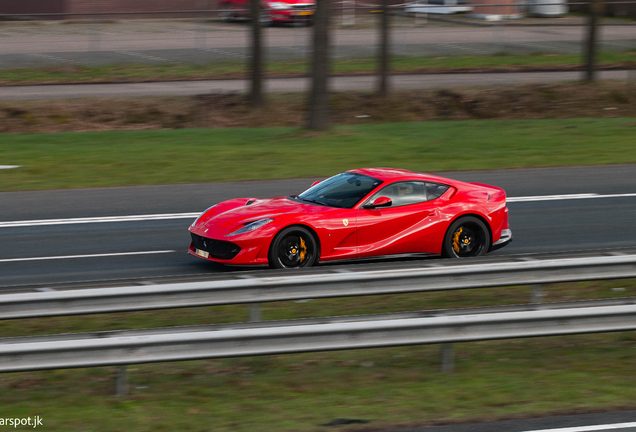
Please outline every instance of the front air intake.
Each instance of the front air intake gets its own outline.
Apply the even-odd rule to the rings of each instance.
[[[231,260],[242,250],[239,246],[231,242],[212,239],[204,237],[191,233],[192,241],[195,248],[209,253],[211,258],[226,260]]]

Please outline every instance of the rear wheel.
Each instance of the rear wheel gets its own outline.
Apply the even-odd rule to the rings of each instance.
[[[261,13],[259,19],[259,24],[263,27],[268,27],[273,25],[273,20],[271,14],[271,12],[267,11],[261,11]]]
[[[486,254],[490,246],[490,237],[489,232],[484,222],[477,218],[472,216],[468,216],[460,218],[453,222],[446,233],[442,249],[442,255],[446,257],[455,258],[463,258],[481,256]]]
[[[221,11],[221,18],[223,22],[233,22],[235,18],[234,17],[233,11],[231,9],[228,5],[223,5]]]
[[[268,258],[270,267],[275,268],[293,268],[310,267],[318,261],[319,253],[318,243],[312,234],[306,228],[300,227],[288,227],[280,232],[274,239],[270,247]]]

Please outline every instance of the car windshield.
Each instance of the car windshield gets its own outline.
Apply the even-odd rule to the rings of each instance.
[[[379,180],[362,174],[347,172],[336,175],[313,186],[298,196],[299,200],[332,207],[345,208],[351,208],[383,182]]]

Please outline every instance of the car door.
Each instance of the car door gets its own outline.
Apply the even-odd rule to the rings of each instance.
[[[381,181],[369,176],[351,172],[345,172],[332,177],[321,182],[314,183],[311,188],[299,195],[295,199],[308,205],[303,220],[315,230],[320,240],[321,260],[355,258],[357,251],[356,216],[358,203],[381,184]]]
[[[249,0],[230,0],[235,16],[240,17],[246,17],[250,18],[251,16],[250,5]]]
[[[357,253],[356,228],[356,209],[332,209],[325,212],[311,222],[320,239],[321,245],[321,259],[325,261],[336,259],[340,259],[355,258]]]
[[[358,257],[364,257],[408,253],[439,253],[441,245],[439,241],[439,227],[440,213],[434,200],[428,200],[426,182],[420,181],[402,181],[389,184],[377,192],[360,207],[356,210],[357,234],[357,251]],[[391,201],[391,206],[371,208],[365,208],[380,197],[388,197]]]

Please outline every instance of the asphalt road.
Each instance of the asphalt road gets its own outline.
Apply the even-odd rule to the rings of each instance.
[[[165,277],[186,279],[224,272],[246,270],[211,264],[186,255],[189,238],[187,228],[196,213],[221,200],[236,197],[269,197],[299,193],[311,184],[314,178],[272,181],[135,187],[0,193],[0,287],[6,291],[12,287],[53,286],[70,282],[128,280],[155,280]],[[572,251],[604,251],[635,247],[636,236],[633,224],[636,207],[636,165],[526,169],[440,173],[461,180],[493,184],[505,188],[509,197],[510,223],[515,242],[493,254],[503,256]],[[111,222],[62,223],[49,221],[70,218],[100,218],[104,217],[159,214],[179,214],[166,219]],[[374,263],[328,264],[373,267]],[[6,222],[28,221],[23,226],[10,226]],[[572,197],[571,194],[600,194],[595,197]],[[550,200],[527,197],[563,195]],[[49,220],[44,226],[28,222],[35,220]],[[525,197],[527,201],[518,202],[519,197]]]
[[[193,217],[147,221],[76,223],[63,224],[65,218],[97,218],[121,216],[195,213],[220,200],[241,196],[264,197],[298,193],[316,180],[305,178],[288,180],[201,184],[0,193],[0,290],[7,292],[18,286],[46,289],[68,282],[124,279],[128,282],[144,283],[170,276],[185,278],[207,276],[222,272],[240,272],[244,270],[210,264],[184,254],[190,238],[186,230]],[[510,222],[515,238],[512,244],[494,253],[500,256],[536,254],[564,251],[603,251],[634,247],[636,240],[633,222],[636,211],[636,164],[614,166],[568,167],[439,173],[456,179],[494,184],[505,188],[509,196]],[[397,432],[565,432],[609,431],[636,432],[636,411],[613,412],[406,429]],[[378,263],[358,263],[328,264],[345,268],[375,267]],[[409,261],[410,266],[430,262],[430,258]],[[9,227],[7,222],[24,221],[24,226]],[[46,225],[33,224],[33,220],[48,220]],[[551,200],[539,200],[538,196],[551,196]],[[140,252],[150,252],[146,254],[120,255]],[[574,194],[599,194],[586,197]]]
[[[3,25],[0,29],[0,68],[35,67],[70,65],[94,66],[112,64],[203,64],[221,61],[245,60],[250,54],[250,29],[248,23],[230,23],[169,20],[125,20],[106,24],[76,23],[69,25],[48,22],[37,25],[14,23]],[[536,25],[528,26],[499,24],[492,26],[459,25],[430,21],[424,25],[412,18],[395,17],[390,38],[392,54],[396,56],[429,56],[550,53],[581,54],[587,28],[577,19],[578,25]],[[304,27],[283,26],[263,29],[264,50],[267,61],[307,59],[311,48],[313,29]],[[332,54],[335,59],[367,58],[376,55],[379,38],[376,22],[371,18],[356,21],[360,28],[335,28],[331,30]],[[625,51],[635,48],[634,25],[604,25],[599,32],[600,50]],[[557,22],[565,24],[566,19]]]
[[[206,81],[182,81],[143,83],[19,86],[0,87],[0,100],[30,100],[63,99],[91,97],[143,97],[166,96],[187,96],[211,93],[248,92],[250,84],[248,80],[210,80]],[[422,75],[394,75],[388,80],[392,89],[416,89],[448,87],[531,83],[547,83],[563,81],[574,81],[582,79],[583,72],[519,72],[515,73],[426,74]],[[377,87],[377,77],[371,75],[334,77],[330,81],[330,88],[334,91],[355,91],[372,90]],[[264,92],[301,92],[308,91],[310,86],[309,78],[264,79]],[[624,70],[599,71],[599,79],[615,79],[619,80],[636,79],[636,72]]]
[[[153,65],[176,64],[204,65],[216,62],[231,61],[246,61],[250,56],[250,47],[243,47],[158,49],[130,49],[87,51],[56,51],[0,53],[0,69],[35,67],[78,66],[94,66],[129,64],[146,64]],[[515,41],[510,39],[504,34],[495,34],[490,36],[491,40],[482,42],[446,42],[432,43],[402,42],[401,39],[408,41],[410,37],[394,35],[391,50],[392,55],[402,57],[424,57],[509,54],[507,55],[520,55],[542,53],[578,54],[584,50],[581,40],[557,40],[545,41],[537,40]],[[312,45],[304,44],[295,46],[265,46],[262,51],[266,61],[300,61],[309,59]],[[332,46],[332,59],[337,60],[371,58],[378,54],[377,43],[367,43],[358,45],[346,44]],[[636,47],[636,39],[622,39],[599,42],[598,49],[604,51],[627,51]]]
[[[617,412],[586,414],[529,419],[504,421],[476,424],[451,425],[422,428],[416,428],[396,430],[391,432],[586,432],[590,431],[605,432],[611,431],[626,432],[636,432],[636,411],[621,411]]]

